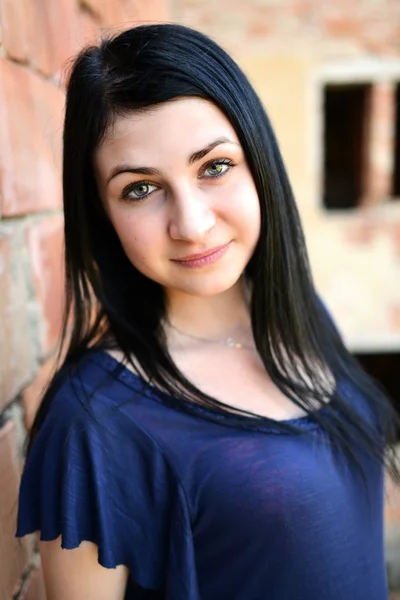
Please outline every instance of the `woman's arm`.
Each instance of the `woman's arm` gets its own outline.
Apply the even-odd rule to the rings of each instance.
[[[52,541],[40,542],[39,546],[47,595],[47,600],[123,600],[128,576],[128,571],[126,567],[121,565],[113,569],[104,568],[98,562],[98,549],[96,545],[86,541],[82,542],[78,548],[67,550],[61,548],[61,538]]]

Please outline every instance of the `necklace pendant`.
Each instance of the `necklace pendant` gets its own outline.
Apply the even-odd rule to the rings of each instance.
[[[232,338],[227,338],[226,343],[229,347],[238,349],[242,348],[242,344],[238,342],[237,342]]]

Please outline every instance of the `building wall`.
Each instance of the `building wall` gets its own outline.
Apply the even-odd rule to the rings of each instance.
[[[399,28],[400,8],[397,0],[302,0],[254,0],[244,3],[237,0],[221,0],[217,7],[212,0],[174,0],[172,14],[174,20],[199,29],[207,33],[228,49],[239,57],[247,52],[261,54],[281,51],[294,53],[317,54],[323,58],[352,57],[363,55],[398,56],[400,49]]]
[[[388,351],[400,349],[400,202],[388,198],[393,158],[394,85],[400,81],[400,3],[396,0],[253,0],[246,3],[222,0],[217,7],[209,0],[175,0],[173,20],[200,29],[221,43],[238,61],[259,93],[274,126],[302,216],[314,275],[317,286],[332,312],[350,348],[355,351]],[[323,129],[323,91],[326,84],[337,84],[359,81],[373,84],[370,112],[370,129],[368,139],[366,180],[367,192],[361,207],[347,212],[325,210],[322,203]]]
[[[167,19],[166,6],[163,0],[84,0],[0,0],[0,559],[0,599],[44,600],[43,584],[33,540],[14,540],[15,515],[25,427],[30,424],[43,388],[52,372],[56,345],[59,337],[63,296],[61,188],[61,138],[64,97],[61,81],[67,60],[83,46],[98,38],[101,30],[112,31],[144,21]]]

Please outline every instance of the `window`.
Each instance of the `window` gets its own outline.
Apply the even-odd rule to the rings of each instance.
[[[371,86],[367,84],[358,84],[334,85],[326,85],[324,92],[324,135],[323,194],[324,204],[327,209],[350,209],[357,206],[362,196],[366,165],[367,134]]]

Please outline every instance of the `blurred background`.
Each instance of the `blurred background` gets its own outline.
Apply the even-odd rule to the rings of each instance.
[[[52,371],[60,328],[63,297],[61,183],[60,171],[64,74],[68,59],[99,36],[145,22],[171,21],[192,26],[212,36],[239,62],[257,90],[273,123],[299,206],[317,288],[329,308],[350,349],[400,406],[400,0],[219,0],[29,0],[0,0],[0,600],[44,600],[43,585],[33,542],[14,541],[14,516],[25,432],[31,423],[42,389]],[[392,588],[400,587],[400,503],[389,484],[385,512],[388,573]]]

